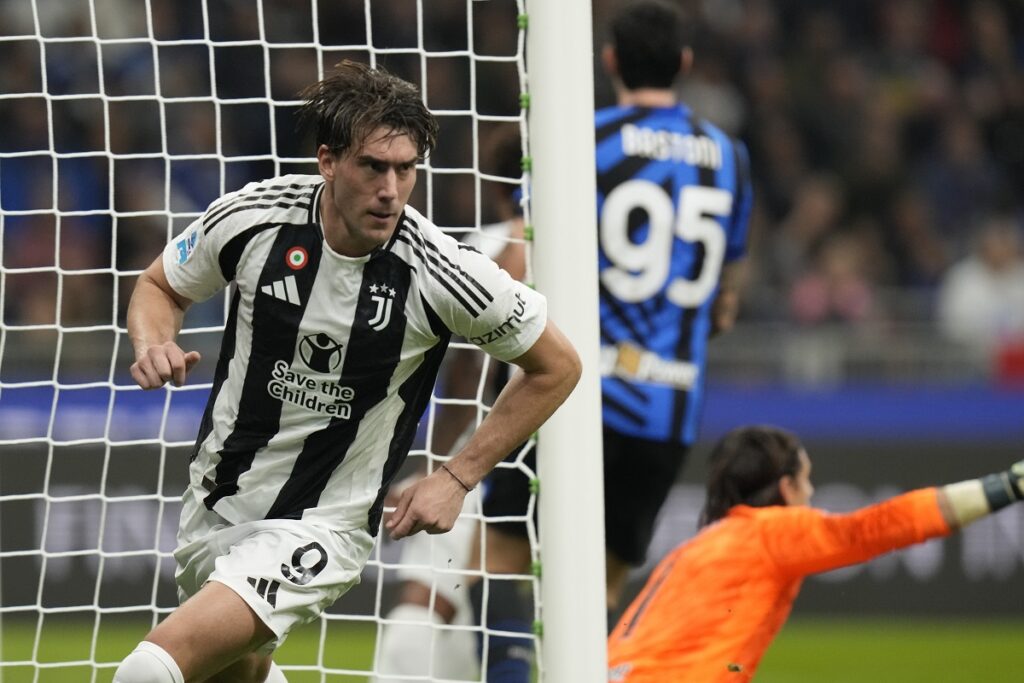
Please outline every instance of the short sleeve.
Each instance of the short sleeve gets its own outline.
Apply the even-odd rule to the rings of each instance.
[[[169,284],[179,294],[193,301],[199,302],[208,299],[227,285],[218,261],[219,245],[217,239],[209,234],[204,234],[202,218],[192,223],[188,228],[169,242],[163,251],[163,265]]]
[[[431,307],[436,311],[448,328],[499,360],[506,361],[514,359],[529,350],[544,330],[547,320],[547,300],[539,293],[513,278],[486,256],[473,249],[458,246],[452,239],[449,248],[442,250],[434,277],[427,278],[426,294]]]

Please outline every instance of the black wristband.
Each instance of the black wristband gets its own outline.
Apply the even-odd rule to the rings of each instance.
[[[1024,498],[1018,480],[1008,472],[991,474],[981,478],[984,493],[991,510],[994,512]]]

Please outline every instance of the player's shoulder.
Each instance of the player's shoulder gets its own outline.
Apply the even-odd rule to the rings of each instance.
[[[324,181],[319,175],[290,174],[252,182],[235,191],[227,193],[212,203],[203,218],[204,231],[209,232],[221,224],[249,226],[270,223],[302,224],[316,222],[316,208]]]
[[[486,306],[485,301],[493,300],[493,292],[504,287],[502,273],[494,261],[476,249],[461,242],[447,233],[415,209],[407,206],[400,220],[394,236],[388,247],[390,253],[408,264],[413,278],[429,299],[452,299],[475,309]]]
[[[727,517],[729,519],[743,520],[747,523],[766,525],[791,525],[800,529],[805,521],[815,518],[819,518],[827,514],[822,509],[801,505],[773,505],[756,507],[744,505],[738,505],[731,509]]]
[[[413,259],[417,261],[432,260],[439,254],[444,254],[447,260],[458,255],[460,243],[454,237],[446,233],[432,221],[413,207],[406,205],[397,227],[391,246],[391,251],[405,260]]]
[[[720,150],[720,165],[733,168],[741,180],[749,181],[749,161],[744,141],[738,136],[728,132],[710,120],[699,116],[683,104],[681,108],[688,118],[689,126],[697,136],[710,140],[716,148]]]
[[[721,519],[704,529],[698,536],[704,549],[714,547],[727,550],[731,556],[740,553],[757,555],[766,545],[775,548],[788,543],[798,543],[810,529],[818,528],[818,522],[813,517],[820,517],[821,511],[805,506],[772,505],[768,506],[750,506],[741,504],[735,506]]]
[[[734,147],[742,144],[738,137],[729,133],[717,124],[710,120],[700,116],[690,108],[684,105],[680,105],[681,114],[687,124],[696,134],[704,136],[713,140],[724,147]]]
[[[612,105],[595,110],[595,126],[599,129],[602,127],[616,122],[628,115],[630,109],[617,105]]]

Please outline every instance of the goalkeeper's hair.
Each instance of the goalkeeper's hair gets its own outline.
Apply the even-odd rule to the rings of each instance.
[[[783,476],[795,476],[800,466],[799,452],[804,448],[797,436],[790,432],[772,426],[749,426],[736,429],[728,433],[715,445],[709,457],[709,470],[705,504],[700,517],[700,526],[705,526],[725,516],[732,507],[741,504],[757,507],[785,504],[778,485]]]
[[[372,133],[380,127],[389,128],[389,135],[408,134],[415,144],[420,159],[427,157],[436,145],[439,127],[436,118],[425,105],[419,92],[415,86],[380,68],[374,69],[365,64],[345,59],[334,67],[332,72],[300,93],[303,103],[298,111],[300,124],[313,130],[317,147],[324,144],[334,153],[340,155],[360,148]]]
[[[624,1],[611,22],[611,40],[616,52],[618,74],[626,88],[633,90],[640,88],[670,88],[681,70],[681,52],[689,43],[681,10],[675,5],[663,0],[650,0],[630,1]]]

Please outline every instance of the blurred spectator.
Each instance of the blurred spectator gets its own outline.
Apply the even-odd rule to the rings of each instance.
[[[812,268],[797,280],[790,291],[789,306],[792,316],[796,322],[806,325],[829,323],[857,324],[866,322],[878,315],[875,288],[868,267],[869,244],[864,234],[855,233],[831,234],[817,252]]]
[[[939,237],[935,228],[934,206],[917,190],[907,187],[897,193],[886,213],[881,236],[885,249],[891,256],[890,283],[900,288],[931,289],[938,285],[948,266],[950,249]]]
[[[976,236],[976,245],[972,255],[951,267],[942,283],[938,303],[937,315],[942,329],[950,338],[967,346],[984,359],[990,358],[1004,347],[1024,343],[1024,241],[1019,223],[1006,216],[993,216],[986,220]]]
[[[940,121],[938,146],[927,159],[922,160],[920,171],[924,188],[935,211],[939,232],[956,253],[962,255],[969,251],[971,236],[964,232],[964,227],[976,224],[981,217],[993,208],[999,196],[1000,176],[989,151],[985,147],[977,122],[968,116],[966,111],[961,110],[950,113]]]
[[[475,172],[484,117],[519,115],[520,73],[509,57],[518,51],[517,4],[511,0],[473,3],[471,27],[465,2],[352,3],[263,0],[260,13],[251,2],[204,3],[36,0],[38,18],[22,0],[0,0],[0,94],[7,96],[0,107],[0,195],[4,268],[52,268],[11,277],[11,287],[31,287],[31,294],[5,308],[4,320],[11,323],[57,319],[57,291],[63,291],[62,324],[103,321],[112,309],[107,276],[81,270],[131,269],[214,197],[275,172],[301,172],[306,143],[296,137],[291,104],[298,86],[343,57],[376,61],[423,87],[430,106],[441,111],[446,154],[430,160],[431,180],[418,189],[435,220],[448,227],[473,226],[480,211]],[[750,146],[757,200],[752,221],[753,259],[748,287],[764,300],[754,315],[805,322],[818,318],[810,293],[851,265],[850,251],[865,250],[870,287],[914,288],[926,310],[950,261],[965,259],[981,218],[994,212],[1024,217],[1024,4],[1009,0],[839,0],[825,4],[782,0],[686,0],[701,47],[684,99],[714,123],[736,133]],[[598,74],[594,85],[597,106],[612,103],[611,85]],[[594,0],[595,27],[622,0]],[[843,245],[852,227],[857,226],[856,250]],[[73,241],[75,248],[57,262],[56,250]]]
[[[781,220],[775,235],[769,238],[767,243],[761,246],[768,264],[765,274],[772,284],[786,290],[803,273],[810,268],[816,251],[829,235],[839,229],[844,207],[844,198],[841,184],[836,177],[825,173],[801,177],[798,187],[794,188],[791,208]]]
[[[901,137],[901,120],[897,111],[892,104],[872,93],[868,100],[861,105],[860,123],[852,140],[853,144],[839,169],[842,174],[841,184],[845,187],[849,202],[849,211],[854,215],[867,215],[879,220],[895,198],[895,194],[905,181],[907,174],[907,161]]]

